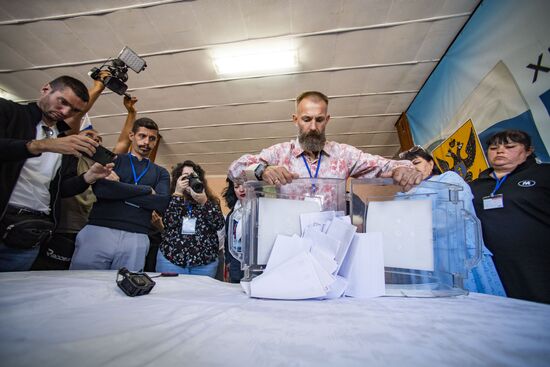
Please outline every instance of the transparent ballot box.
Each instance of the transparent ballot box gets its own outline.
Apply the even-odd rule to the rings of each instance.
[[[465,210],[459,194],[462,188],[455,185],[425,181],[405,194],[390,179],[364,179],[351,181],[350,213],[352,217],[352,223],[358,228],[357,233],[382,232],[383,243],[386,296],[436,297],[461,295],[469,293],[463,287],[463,281],[467,276],[469,270],[479,262],[481,255],[481,229],[479,221],[475,215]]]
[[[300,178],[281,186],[268,185],[262,182],[248,182],[244,183],[245,191],[245,197],[240,210],[233,213],[228,220],[228,246],[231,254],[241,262],[241,268],[244,272],[244,281],[249,280],[262,273],[266,265],[277,235],[300,235],[300,214],[311,213],[325,211],[335,211],[345,215],[346,205],[346,181],[341,179],[310,179]]]

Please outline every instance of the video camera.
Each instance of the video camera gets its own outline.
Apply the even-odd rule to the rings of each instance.
[[[139,73],[147,67],[146,62],[128,47],[124,47],[117,57],[116,59],[109,59],[99,68],[95,67],[90,70],[89,75],[93,80],[101,80],[99,75],[102,70],[108,70],[111,75],[103,79],[104,86],[112,91],[120,95],[125,95],[130,98],[126,91],[129,87],[124,83],[128,80],[128,76],[127,72],[130,67],[134,72]]]
[[[125,294],[132,297],[136,296],[145,295],[149,293],[156,283],[145,273],[137,273],[131,272],[126,268],[124,267],[118,270],[116,282],[119,287],[123,290]]]

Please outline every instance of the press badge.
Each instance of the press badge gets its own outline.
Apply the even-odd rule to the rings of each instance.
[[[323,205],[323,198],[320,196],[305,196],[304,199],[304,201],[308,201],[317,202],[322,209]]]
[[[487,196],[483,198],[483,206],[484,210],[494,209],[498,208],[502,208],[504,207],[503,202],[503,197],[502,193],[497,195],[491,196]]]
[[[184,234],[191,235],[195,234],[196,221],[197,219],[196,218],[192,218],[184,217],[182,223],[182,228],[181,233]]]

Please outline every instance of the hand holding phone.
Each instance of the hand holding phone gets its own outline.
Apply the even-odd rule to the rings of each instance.
[[[96,147],[96,151],[90,158],[96,162],[101,163],[99,164],[105,165],[109,163],[112,163],[116,158],[116,154],[112,152],[103,146],[101,145],[100,145]]]

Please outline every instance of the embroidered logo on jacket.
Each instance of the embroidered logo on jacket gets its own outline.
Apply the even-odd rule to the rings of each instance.
[[[523,187],[532,187],[536,185],[536,181],[532,180],[523,180],[519,182],[518,181],[518,186]]]

